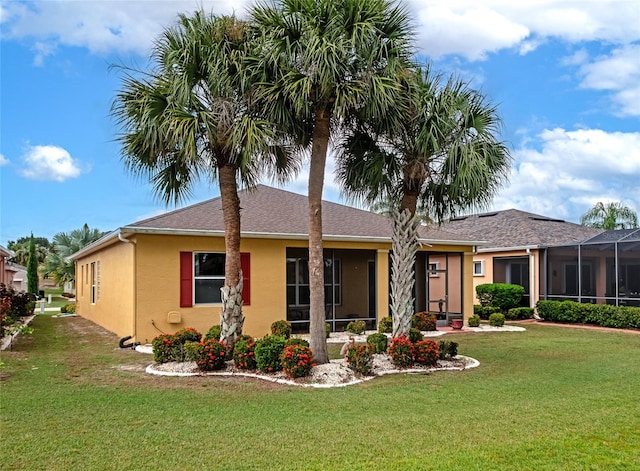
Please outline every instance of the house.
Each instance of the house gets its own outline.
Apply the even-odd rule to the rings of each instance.
[[[15,272],[10,265],[9,259],[13,256],[12,252],[3,246],[0,245],[0,282],[8,286],[12,285]]]
[[[202,332],[219,323],[220,305],[220,288],[224,281],[224,229],[220,198],[216,198],[121,227],[71,256],[76,261],[76,312],[113,332],[146,343],[162,332],[172,333],[182,327],[192,327]],[[244,332],[257,337],[268,333],[272,322],[282,319],[290,321],[296,332],[309,331],[308,241],[308,205],[306,196],[261,185],[253,190],[240,191],[244,314]],[[325,201],[323,205],[323,230],[324,234],[326,318],[333,330],[341,330],[352,320],[365,320],[370,328],[375,328],[380,318],[389,315],[389,254],[391,247],[391,225],[386,217],[366,211]],[[473,313],[472,259],[474,246],[480,242],[437,229],[421,232],[421,246],[416,263],[416,309],[437,311],[441,325],[455,318],[469,318]]]
[[[8,262],[5,267],[5,270],[12,272],[12,279],[10,283],[7,283],[7,286],[11,286],[18,292],[27,292],[27,268],[23,266],[13,262]]]
[[[602,230],[514,209],[491,212],[454,218],[442,225],[442,229],[470,239],[484,239],[488,243],[478,246],[473,258],[473,286],[486,283],[509,283],[522,285],[525,289],[523,305],[534,307],[536,302],[548,293],[546,270],[548,248],[576,244],[600,234]],[[557,290],[567,294],[577,292],[577,264],[567,262],[562,265],[560,276],[557,267],[551,278],[558,287]]]

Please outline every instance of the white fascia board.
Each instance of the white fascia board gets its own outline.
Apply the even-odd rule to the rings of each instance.
[[[499,252],[518,251],[524,251],[534,249],[538,249],[541,247],[538,245],[529,245],[525,246],[502,247],[496,248],[478,248],[477,253]]]

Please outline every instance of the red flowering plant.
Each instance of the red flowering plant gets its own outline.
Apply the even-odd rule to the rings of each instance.
[[[434,340],[422,340],[412,344],[412,354],[414,363],[426,366],[436,366],[439,356],[439,346]]]
[[[375,352],[375,345],[371,344],[367,344],[365,345],[356,345],[349,347],[347,351],[346,360],[348,367],[357,373],[364,375],[369,375],[371,372],[373,364],[373,355]]]
[[[202,338],[202,334],[193,328],[189,327],[177,331],[174,335],[176,337],[184,344],[188,341],[195,342],[199,342]]]
[[[394,365],[401,367],[408,367],[413,364],[412,345],[410,339],[405,336],[400,336],[392,339],[388,349],[388,352]]]
[[[225,365],[226,347],[224,343],[218,340],[213,339],[211,340],[205,340],[200,342],[195,349],[194,355],[197,366],[201,371],[210,371],[223,369]]]
[[[248,336],[246,337],[244,337],[235,342],[233,353],[233,360],[236,367],[240,369],[247,369],[249,370],[256,369],[255,350],[256,343],[254,339]]]
[[[183,350],[181,340],[170,334],[162,334],[153,339],[152,344],[155,363],[165,363],[173,361],[182,361]]]
[[[313,358],[312,350],[308,347],[303,345],[289,345],[285,346],[280,358],[283,371],[284,371],[287,376],[295,378],[308,376],[315,365]]]

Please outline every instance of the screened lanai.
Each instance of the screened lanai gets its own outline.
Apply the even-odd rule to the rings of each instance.
[[[640,228],[606,231],[578,244],[565,246],[545,248],[543,253],[540,286],[540,298],[552,300],[573,300],[578,302],[634,306],[640,306]]]

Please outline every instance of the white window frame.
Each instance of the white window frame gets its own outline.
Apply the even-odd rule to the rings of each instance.
[[[218,302],[208,303],[197,302],[196,289],[197,284],[195,280],[222,280],[224,286],[225,275],[224,277],[224,267],[223,270],[222,275],[196,275],[196,260],[198,255],[203,254],[222,255],[223,257],[227,255],[223,252],[196,251],[192,253],[192,265],[193,293],[192,291],[193,306],[218,306],[222,305],[222,302]]]
[[[90,268],[91,274],[90,272],[91,293],[91,304],[96,304],[96,270],[96,262],[91,262],[90,264]]]
[[[474,260],[473,263],[473,276],[485,276],[485,260]],[[480,268],[479,272],[476,272],[476,266],[480,266]]]
[[[427,264],[427,268],[428,276],[432,278],[439,277],[440,277],[439,268],[440,270],[440,262],[431,262]]]

